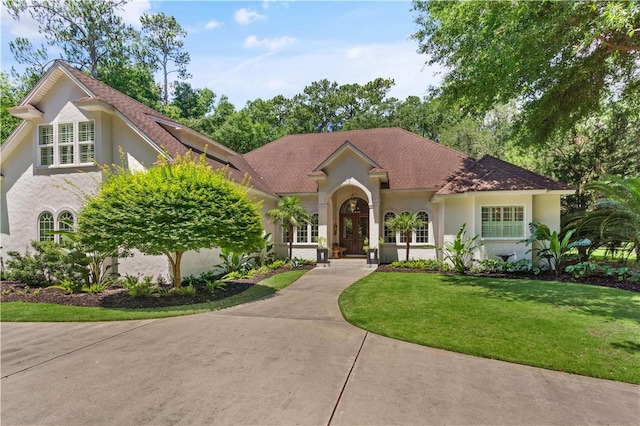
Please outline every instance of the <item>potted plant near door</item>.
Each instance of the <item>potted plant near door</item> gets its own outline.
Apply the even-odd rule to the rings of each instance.
[[[367,256],[367,264],[378,264],[378,249],[375,245],[373,246],[369,246],[369,242],[368,238],[364,238],[364,244],[363,249],[365,252]]]
[[[317,247],[317,263],[328,263],[328,249],[326,246],[326,238],[322,237],[318,237],[317,242],[318,246]]]

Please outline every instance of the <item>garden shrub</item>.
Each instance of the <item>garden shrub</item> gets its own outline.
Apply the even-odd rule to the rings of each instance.
[[[268,265],[269,268],[273,270],[287,266],[287,260],[281,259],[279,259],[272,262]]]
[[[223,281],[213,281],[205,283],[204,289],[208,292],[213,293],[218,290],[225,292],[227,288],[227,283]]]
[[[33,254],[27,249],[24,255],[16,251],[10,251],[6,254],[11,258],[7,260],[7,278],[16,281],[33,286],[49,286],[53,285],[57,282],[67,279],[74,281],[78,281],[82,280],[82,273],[61,249],[59,245],[50,241],[40,242],[36,241],[32,241],[31,246],[34,250]]]
[[[195,296],[196,292],[196,288],[192,285],[186,285],[188,286],[183,286],[176,288],[172,289],[175,293],[176,294],[182,296],[191,296],[189,297]]]
[[[403,260],[405,261],[397,260],[392,262],[390,266],[398,268],[416,269],[432,271],[437,271],[442,270],[444,265],[442,262],[435,259],[420,259],[416,260],[413,259],[409,260]]]

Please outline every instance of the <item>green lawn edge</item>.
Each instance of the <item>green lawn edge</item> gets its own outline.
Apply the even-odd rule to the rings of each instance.
[[[640,294],[611,288],[573,283],[421,273],[375,272],[345,289],[339,298],[339,305],[344,318],[353,325],[377,334],[426,346],[477,356],[582,375],[631,383],[640,385]]]
[[[293,283],[309,270],[303,269],[296,269],[271,276],[241,293],[225,299],[205,303],[157,308],[139,309],[118,309],[95,307],[83,307],[41,303],[15,302],[8,302],[0,304],[0,322],[89,322],[155,319],[196,314],[214,311],[257,300],[282,289]]]

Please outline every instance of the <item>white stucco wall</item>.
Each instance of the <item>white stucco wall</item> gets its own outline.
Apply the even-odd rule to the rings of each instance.
[[[37,106],[43,113],[43,117],[31,121],[31,131],[3,161],[0,204],[0,218],[2,255],[5,260],[7,251],[15,250],[23,253],[32,241],[38,238],[38,216],[45,211],[50,211],[56,220],[59,212],[69,210],[77,217],[82,202],[75,192],[63,189],[70,187],[66,180],[89,194],[95,193],[102,178],[101,174],[95,166],[80,166],[37,168],[38,142],[38,124],[50,124],[94,120],[95,126],[95,145],[96,161],[101,164],[120,163],[120,149],[122,149],[127,166],[134,170],[141,170],[152,165],[157,159],[159,153],[119,117],[117,112],[113,114],[102,112],[87,112],[75,106],[72,102],[87,95],[70,80],[63,75]],[[119,274],[145,275],[169,277],[169,265],[165,256],[147,256],[135,251],[133,257],[119,260],[118,270]],[[181,270],[183,276],[199,273],[213,268],[219,261],[219,249],[185,253]],[[223,149],[216,154],[225,154]]]

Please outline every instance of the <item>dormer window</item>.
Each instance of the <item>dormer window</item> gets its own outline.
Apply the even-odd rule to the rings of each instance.
[[[38,164],[43,167],[56,166],[83,165],[92,163],[94,158],[95,148],[95,126],[93,121],[84,121],[84,122],[49,124],[39,126],[38,137]]]

